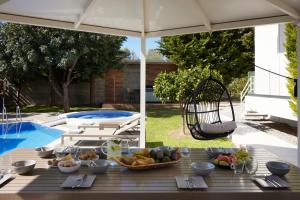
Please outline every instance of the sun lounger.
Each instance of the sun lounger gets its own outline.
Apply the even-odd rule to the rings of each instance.
[[[80,125],[78,126],[78,130],[85,130],[89,128],[97,128],[101,131],[98,133],[92,133],[90,134],[85,131],[81,134],[77,133],[73,133],[67,132],[61,136],[61,144],[64,144],[64,137],[69,137],[71,141],[73,137],[87,137],[85,138],[95,137],[100,139],[105,138],[117,138],[133,140],[134,139],[138,139],[139,141],[139,135],[135,134],[132,132],[136,132],[139,127],[139,124],[140,116],[136,116],[138,117],[133,118],[121,123],[113,123],[111,122],[107,123],[103,122],[97,125]],[[107,128],[114,129],[113,133],[108,134],[105,130]]]

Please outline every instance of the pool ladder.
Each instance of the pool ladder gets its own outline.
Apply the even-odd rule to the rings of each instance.
[[[16,108],[16,133],[19,134],[21,130],[22,124],[22,118],[21,111],[19,105],[17,105]]]
[[[6,137],[6,134],[8,130],[8,117],[6,108],[3,102],[2,109],[2,119],[1,121],[2,125],[1,128],[2,126],[1,134],[4,136],[2,137]]]

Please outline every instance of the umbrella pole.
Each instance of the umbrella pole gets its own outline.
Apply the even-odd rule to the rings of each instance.
[[[141,38],[141,44],[140,63],[140,112],[141,116],[140,123],[140,142],[139,146],[142,148],[146,147],[145,146],[145,135],[146,129],[145,125],[146,107],[145,97],[146,79],[146,60],[145,56],[146,46],[146,39],[144,35]]]

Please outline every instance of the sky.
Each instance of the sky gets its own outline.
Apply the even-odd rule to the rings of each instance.
[[[137,56],[140,57],[140,38],[134,37],[127,37],[127,41],[123,43],[122,48],[127,48],[132,51],[134,51]],[[147,53],[149,49],[154,49],[158,47],[158,46],[157,42],[160,41],[160,37],[157,37],[153,38],[148,38],[146,41],[146,51]]]

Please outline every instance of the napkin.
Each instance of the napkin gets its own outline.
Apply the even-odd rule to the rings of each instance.
[[[208,188],[208,187],[206,183],[202,176],[193,176],[184,175],[180,176],[176,176],[175,178],[177,185],[178,188],[181,189],[203,189]]]

